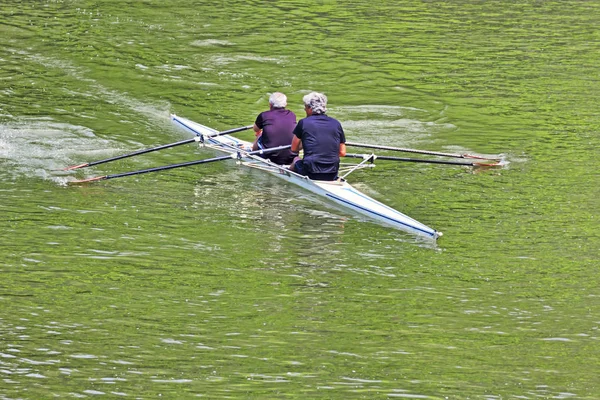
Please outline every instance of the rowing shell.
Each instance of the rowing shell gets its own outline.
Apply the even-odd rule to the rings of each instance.
[[[237,153],[243,165],[253,168],[263,170],[306,189],[315,194],[330,200],[345,208],[347,208],[367,217],[398,229],[434,239],[443,234],[366,195],[353,187],[346,180],[326,181],[312,180],[289,170],[287,167],[278,165],[260,157],[246,153],[251,150],[252,143],[227,135],[214,136],[218,131],[182,117],[171,115],[171,119],[174,124],[197,137],[197,141],[203,142],[205,146],[234,155]]]

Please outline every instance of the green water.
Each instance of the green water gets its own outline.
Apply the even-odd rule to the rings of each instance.
[[[29,1],[4,0],[0,12],[0,399],[93,398],[237,398],[600,399],[599,299],[599,95],[600,4],[596,2],[353,1],[349,2]],[[171,112],[222,130],[250,124],[277,89],[289,95],[289,108],[302,117],[302,95],[314,89],[329,95],[329,114],[342,121],[348,140],[439,151],[502,154],[507,166],[485,171],[451,166],[378,162],[375,169],[354,172],[348,179],[360,190],[444,233],[437,245],[348,213],[276,178],[229,163],[212,164],[70,187],[66,181],[212,157],[210,151],[183,146],[73,172],[57,172],[59,168],[187,138],[168,121]]]

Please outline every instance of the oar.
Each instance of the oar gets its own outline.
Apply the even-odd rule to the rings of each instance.
[[[70,184],[77,184],[97,181],[110,179],[153,172],[161,171],[195,165],[220,161],[231,159],[240,158],[243,156],[265,154],[289,148],[291,147],[291,145],[287,145],[261,150],[251,151],[249,152],[240,150],[237,152],[224,156],[176,164],[129,172],[96,177],[68,182]]]
[[[499,157],[494,157],[490,158],[476,155],[468,154],[460,154],[437,152],[433,151],[421,150],[405,148],[394,147],[379,145],[375,145],[352,142],[345,142],[346,146],[350,146],[368,148],[384,150],[396,151],[432,155],[449,157],[462,158],[480,159],[489,160],[495,160]]]
[[[469,162],[454,161],[436,160],[415,159],[411,158],[404,158],[389,156],[380,156],[372,154],[346,154],[345,157],[354,158],[358,158],[367,159],[371,158],[373,161],[377,159],[382,160],[400,161],[409,162],[423,163],[444,164],[452,165],[487,167],[496,167],[502,165],[499,163],[491,163]]]
[[[97,161],[90,162],[64,168],[64,171],[87,167],[117,160],[138,155],[160,150],[177,146],[189,143],[196,141],[196,137],[184,140],[151,148],[139,150],[134,152]],[[253,127],[253,125],[249,125],[220,132],[205,136],[212,137],[219,136],[238,132],[249,129]]]

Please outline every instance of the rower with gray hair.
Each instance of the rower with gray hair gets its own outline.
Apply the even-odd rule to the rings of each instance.
[[[324,94],[316,92],[311,92],[303,97],[303,100],[305,107],[309,107],[312,111],[312,114],[323,114],[327,111],[326,107],[327,103],[327,98]]]
[[[296,115],[291,111],[286,109],[287,103],[287,99],[286,95],[280,92],[273,92],[269,98],[269,111],[261,112],[257,117],[254,124],[254,130],[256,135],[256,139],[253,144],[252,150],[266,149],[271,148],[288,145],[292,142],[293,135],[293,131],[296,125]],[[264,156],[275,163],[281,165],[289,165],[297,154],[293,153],[288,149],[270,153]]]
[[[337,179],[340,160],[346,154],[345,135],[341,123],[337,120],[325,114],[327,110],[327,98],[323,93],[311,92],[303,97],[306,114],[306,118],[300,120],[293,131],[292,152],[297,152],[302,148],[305,156],[301,159],[297,157],[289,169],[314,180],[320,180],[331,181]]]
[[[285,108],[287,105],[287,99],[286,95],[280,92],[275,92],[269,96],[269,104],[274,108],[278,109]]]

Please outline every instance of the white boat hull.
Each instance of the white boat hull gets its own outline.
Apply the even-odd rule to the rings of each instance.
[[[227,135],[210,137],[219,131],[178,116],[172,114],[171,118],[174,123],[188,132],[200,138],[209,147],[228,153],[235,153],[239,150],[242,163],[249,167],[264,170],[294,184],[302,187],[309,191],[332,201],[343,207],[398,229],[434,239],[442,235],[441,233],[364,194],[345,181],[316,181],[297,174],[260,157],[243,154],[251,149],[251,143]]]

